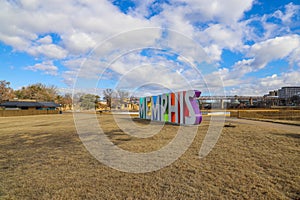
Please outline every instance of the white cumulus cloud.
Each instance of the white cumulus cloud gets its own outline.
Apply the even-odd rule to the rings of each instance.
[[[40,71],[45,74],[56,76],[58,73],[58,67],[54,65],[52,61],[43,61],[45,62],[34,64],[36,65],[30,66],[25,67],[26,70],[36,71]]]

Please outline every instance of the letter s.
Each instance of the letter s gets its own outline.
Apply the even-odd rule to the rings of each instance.
[[[200,124],[202,120],[202,114],[199,108],[198,102],[195,98],[200,96],[201,94],[201,92],[197,90],[190,90],[186,92],[185,97],[185,101],[187,108],[189,112],[189,116],[185,116],[185,124],[189,124],[190,125],[195,124]]]

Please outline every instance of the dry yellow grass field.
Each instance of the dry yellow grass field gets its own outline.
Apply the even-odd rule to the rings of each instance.
[[[76,132],[72,114],[64,114],[60,115],[47,115],[0,118],[0,199],[300,199],[300,127],[227,118],[227,125],[230,121],[236,127],[224,127],[218,142],[210,154],[203,159],[199,159],[198,153],[202,142],[209,125],[209,118],[205,117],[199,128],[193,143],[183,155],[171,165],[157,171],[139,174],[121,172],[108,167],[98,161],[85,149]],[[121,131],[110,115],[103,115],[98,117],[105,132],[113,143],[124,149],[137,152],[149,152],[160,148],[172,140],[176,133],[178,126],[166,124],[160,133],[150,138],[142,139],[133,137]],[[148,121],[134,120],[140,126],[146,126]]]

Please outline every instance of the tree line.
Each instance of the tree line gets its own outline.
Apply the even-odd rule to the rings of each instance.
[[[126,91],[122,90],[118,90],[114,91],[113,89],[107,89],[103,90],[103,98],[106,102],[104,105],[103,102],[99,102],[100,98],[100,96],[99,95],[87,94],[78,93],[74,95],[73,100],[74,103],[79,106],[80,109],[85,109],[89,110],[94,108],[97,109],[99,108],[104,109],[109,109],[121,107],[122,104],[132,103],[133,101],[137,99],[138,98],[132,97],[129,98],[129,93]]]
[[[22,99],[27,99],[39,101],[48,101],[55,102],[62,105],[71,105],[72,103],[72,95],[68,93],[63,95],[59,94],[57,87],[53,85],[49,86],[47,86],[41,83],[32,84],[17,90],[13,90],[10,86],[10,82],[9,82],[5,80],[0,80],[0,103],[11,100]]]
[[[105,89],[103,92],[103,98],[106,102],[105,105],[100,103],[100,95],[80,93],[74,94],[73,99],[72,98],[72,94],[68,93],[64,94],[60,94],[57,87],[53,85],[47,86],[41,83],[32,84],[27,86],[22,87],[21,89],[15,90],[10,87],[10,82],[4,80],[0,80],[0,103],[11,100],[18,99],[29,99],[39,101],[49,101],[61,104],[62,107],[67,107],[72,108],[73,104],[77,104],[80,108],[87,109],[99,108],[110,109],[114,106],[116,107],[121,104],[126,102],[129,98],[129,94],[127,91],[119,90],[115,91],[111,89]],[[130,100],[135,98],[131,96]]]

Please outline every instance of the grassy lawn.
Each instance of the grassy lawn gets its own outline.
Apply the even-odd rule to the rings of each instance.
[[[248,123],[238,120],[233,122],[236,127],[225,127],[217,144],[207,157],[200,160],[198,153],[209,124],[207,117],[199,127],[196,137],[188,150],[177,160],[169,166],[157,171],[140,174],[127,173],[112,169],[99,162],[85,149],[76,132],[72,115],[67,113],[61,115],[48,115],[0,118],[0,199],[296,199],[300,197],[300,127],[276,126],[269,123]],[[126,150],[138,152],[147,152],[159,149],[170,142],[175,135],[179,126],[165,125],[157,135],[146,139],[138,138],[128,135],[121,130],[114,121],[111,115],[98,116],[104,131],[113,143]],[[147,122],[138,120],[134,120],[134,123],[147,127]]]

